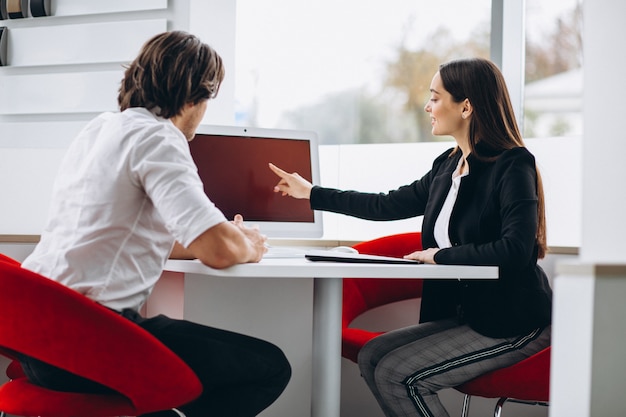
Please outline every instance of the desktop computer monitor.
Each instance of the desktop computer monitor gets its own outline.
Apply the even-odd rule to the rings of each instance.
[[[262,233],[271,238],[320,238],[323,233],[322,217],[320,212],[316,212],[310,209],[309,200],[299,200],[276,193],[272,190],[280,179],[267,167],[270,162],[289,172],[298,172],[301,176],[315,184],[319,184],[319,168],[317,136],[314,132],[304,131],[227,126],[202,125],[198,128],[194,140],[190,142],[191,154],[196,164],[207,195],[230,220],[237,214],[242,214],[247,225],[258,225]]]

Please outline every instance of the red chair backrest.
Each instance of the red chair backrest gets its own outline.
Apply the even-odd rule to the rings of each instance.
[[[394,302],[421,297],[422,285],[422,279],[390,279],[368,278],[343,278],[342,341],[342,355],[355,362],[360,348],[368,341],[381,333],[348,327],[350,323],[361,314],[373,308]],[[384,256],[400,257],[421,249],[421,233],[413,232],[387,236],[353,245],[360,253]],[[416,323],[419,315],[416,311]]]
[[[201,393],[202,386],[194,372],[177,356],[147,331],[119,315],[62,284],[8,262],[0,262],[0,348],[25,354],[107,386],[129,398],[138,409],[150,408],[154,410],[174,407],[191,401]]]
[[[9,358],[13,360],[8,366],[6,370],[6,375],[11,379],[24,376],[24,374],[20,364],[17,359],[17,355],[15,353],[0,347],[0,354]],[[7,264],[19,266],[20,262],[3,254],[0,253],[0,262],[9,263]]]

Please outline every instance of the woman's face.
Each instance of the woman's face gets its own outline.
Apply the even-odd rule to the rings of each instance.
[[[444,89],[439,72],[437,72],[431,81],[430,90],[431,95],[429,100],[426,104],[424,110],[431,115],[432,134],[437,136],[444,135],[450,135],[456,138],[457,140],[467,134],[467,120],[463,118],[463,112],[465,109],[465,102],[458,103],[454,101],[450,93]]]

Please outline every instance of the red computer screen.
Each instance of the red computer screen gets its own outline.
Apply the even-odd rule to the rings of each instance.
[[[190,144],[191,152],[207,195],[230,220],[237,214],[241,214],[247,222],[314,222],[314,214],[310,207],[308,200],[299,200],[272,192],[279,179],[267,166],[271,162],[288,172],[297,172],[307,180],[312,181],[310,144],[309,140],[201,134],[197,134]]]

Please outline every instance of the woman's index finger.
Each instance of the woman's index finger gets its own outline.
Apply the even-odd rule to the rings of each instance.
[[[283,177],[289,175],[287,172],[278,167],[271,163],[269,163],[269,166],[271,170],[279,176]]]

